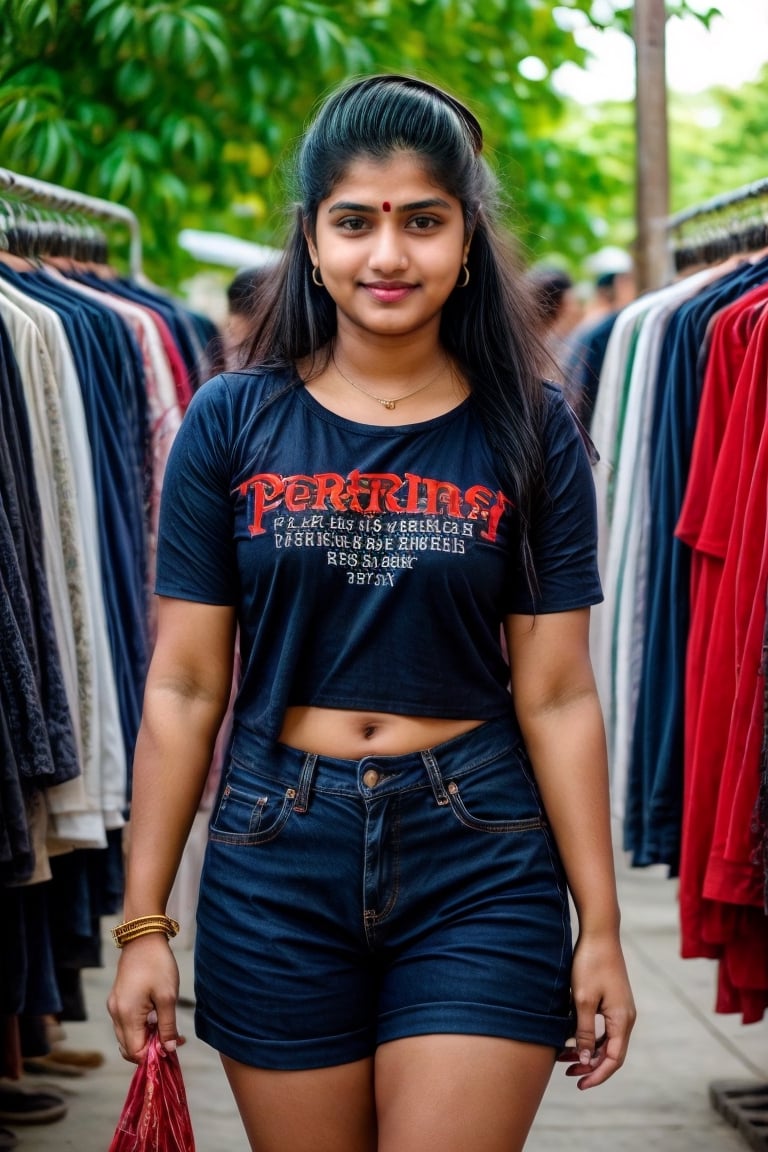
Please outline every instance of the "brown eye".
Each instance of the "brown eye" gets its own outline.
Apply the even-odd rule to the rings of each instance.
[[[428,230],[438,226],[441,222],[436,218],[431,216],[419,215],[411,218],[408,222],[408,226],[416,230]]]
[[[337,222],[337,227],[342,230],[357,232],[361,231],[368,227],[368,221],[362,217],[344,217]]]

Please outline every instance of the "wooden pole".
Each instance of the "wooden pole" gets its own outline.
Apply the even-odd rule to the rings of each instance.
[[[634,0],[634,34],[636,61],[636,244],[635,260],[638,290],[642,292],[660,287],[669,281],[671,275],[665,226],[669,211],[669,175],[665,43],[665,27],[666,17],[664,0]]]

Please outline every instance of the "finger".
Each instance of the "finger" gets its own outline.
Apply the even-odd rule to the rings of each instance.
[[[114,1018],[114,1028],[119,1050],[123,1058],[135,1063],[142,1063],[146,1056],[152,1030],[148,1025],[147,1021],[150,1014],[145,1011],[136,1016],[135,1010],[124,1014],[117,1013]]]
[[[577,1078],[577,1087],[581,1090],[593,1088],[603,1083],[613,1075],[621,1066],[621,1062],[606,1056],[601,1055],[594,1058],[592,1066],[585,1073],[585,1065],[573,1065],[566,1070],[565,1076]]]
[[[568,1040],[563,1049],[562,1047],[555,1057],[556,1063],[567,1064],[577,1063],[579,1055],[575,1040]],[[602,1046],[606,1042],[607,1036],[606,1032],[602,1032],[598,1038],[594,1042],[594,1047],[595,1055]]]
[[[592,1004],[579,1007],[577,1014],[577,1024],[575,1034],[575,1050],[579,1064],[586,1069],[594,1056],[596,1035],[595,1024],[596,1004]]]
[[[602,1037],[588,1066],[574,1064],[566,1070],[565,1076],[577,1077],[577,1087],[582,1090],[598,1086],[607,1080],[623,1065],[628,1044],[629,1028],[627,1027],[610,1036]]]
[[[176,1002],[175,997],[168,997],[161,1000],[157,1000],[155,1006],[157,1034],[161,1044],[167,1053],[175,1051],[181,1039],[177,1026],[176,1013]]]
[[[132,1053],[126,1043],[118,1036],[117,1039],[117,1046],[120,1057],[124,1060],[136,1064],[141,1064],[143,1057],[143,1053]]]
[[[145,1008],[136,1010],[133,1006],[129,1008],[123,1006],[120,999],[113,988],[108,999],[107,1006],[112,1019],[119,1050],[122,1057],[134,1063],[141,1063],[146,1054],[149,1036],[147,1025],[149,1009]]]
[[[150,1025],[150,1017],[156,1017],[153,1011],[147,1017],[145,1022],[138,1027],[132,1028],[127,1026],[116,1032],[118,1040],[118,1049],[123,1058],[138,1064],[142,1063],[146,1057],[152,1032],[156,1031],[164,1049],[169,1052],[175,1051],[177,1046],[186,1042],[184,1037],[179,1036],[175,1029],[175,1019],[172,1015],[170,1026],[166,1026],[165,1040],[159,1026]]]
[[[116,1019],[115,1024],[115,1034],[118,1050],[122,1058],[134,1063],[141,1063],[145,1057],[148,1044],[148,1032],[144,1026],[133,1027],[128,1023]]]
[[[147,1026],[145,1020],[132,1022],[130,1026],[124,1025],[122,1042],[128,1053],[128,1058],[136,1063],[141,1063],[146,1056],[148,1048],[151,1031]]]

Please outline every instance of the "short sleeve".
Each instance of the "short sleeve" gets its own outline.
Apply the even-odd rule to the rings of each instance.
[[[224,377],[214,377],[196,392],[185,414],[171,450],[164,477],[160,507],[155,591],[161,595],[221,606],[235,604],[237,582],[233,524],[233,505],[230,493],[230,456],[232,408]]]
[[[530,538],[536,579],[532,595],[524,572],[518,571],[504,611],[511,614],[544,614],[571,610],[600,603],[603,598],[597,560],[597,525],[596,502],[592,469],[583,437],[560,391],[547,388],[548,410],[544,429],[545,482],[532,510]]]

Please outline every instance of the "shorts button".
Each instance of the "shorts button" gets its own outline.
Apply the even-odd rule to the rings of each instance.
[[[372,789],[378,784],[380,777],[379,772],[374,769],[368,769],[364,774],[362,779],[365,786]]]

